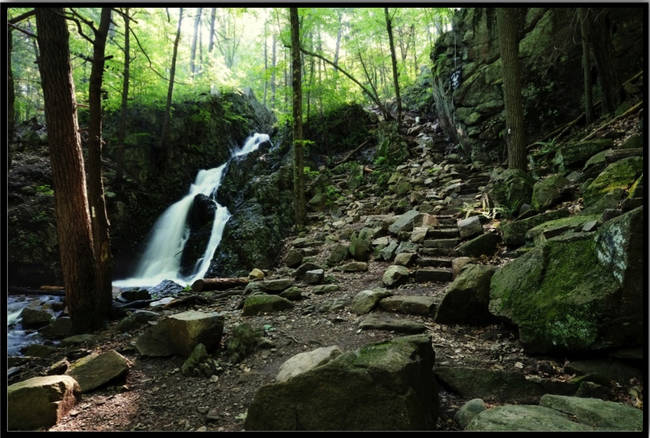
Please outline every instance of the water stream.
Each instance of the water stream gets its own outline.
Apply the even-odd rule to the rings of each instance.
[[[171,280],[184,286],[204,276],[208,269],[215,251],[221,240],[225,226],[230,217],[229,211],[218,203],[215,198],[220,185],[225,167],[232,158],[248,154],[254,151],[264,142],[269,140],[269,135],[257,133],[247,139],[243,146],[232,153],[229,161],[218,167],[198,172],[196,179],[185,196],[165,210],[155,223],[145,250],[132,277],[127,279],[113,281],[113,285],[117,287],[149,287],[154,286],[165,280]],[[216,207],[211,236],[202,257],[196,261],[193,271],[188,277],[181,274],[181,255],[190,234],[187,217],[195,196],[201,193],[211,198]]]

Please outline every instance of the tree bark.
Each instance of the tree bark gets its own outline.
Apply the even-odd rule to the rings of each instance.
[[[263,38],[264,42],[263,54],[264,60],[264,85],[263,100],[263,104],[265,107],[267,102],[268,86],[268,81],[267,77],[268,69],[268,53],[267,42],[268,24],[265,20],[264,27],[264,34]]]
[[[589,11],[589,15],[593,20],[591,24],[592,28],[591,37],[594,58],[601,86],[603,97],[604,107],[609,113],[613,113],[621,102],[621,98],[620,94],[621,84],[616,71],[613,56],[613,48],[611,40],[611,34],[608,22],[607,12],[602,8],[595,8]]]
[[[272,43],[271,66],[271,81],[270,85],[271,91],[271,109],[275,109],[276,101],[276,42],[277,44],[275,32],[272,37]]]
[[[401,123],[402,113],[402,104],[400,95],[399,84],[399,76],[397,68],[397,62],[394,43],[393,38],[392,25],[388,10],[388,8],[384,8],[386,23],[387,30],[389,38],[389,42],[391,54],[392,67],[393,73],[394,87],[396,96],[397,104],[397,109],[398,113],[397,118],[398,125],[402,124]]]
[[[76,102],[70,62],[69,36],[63,8],[35,8],[40,51],[39,68],[44,98],[45,115],[48,133],[48,142],[55,196],[58,241],[65,288],[66,301],[74,332],[86,332],[100,327],[105,319],[101,306],[102,299],[97,299],[91,226],[86,189],[86,180],[76,108]]]
[[[525,171],[527,166],[526,153],[525,131],[523,113],[523,104],[521,94],[521,86],[520,63],[518,54],[519,38],[519,16],[517,8],[497,8],[497,22],[499,37],[500,52],[502,61],[503,87],[507,135],[508,167]]]
[[[183,14],[183,8],[180,8],[178,26],[173,48],[172,60],[171,64],[167,98],[159,147],[158,153],[162,155],[158,158],[160,163],[165,163],[170,154],[169,148],[165,143],[169,124],[174,82],[178,47],[181,36],[181,30]]]
[[[293,141],[294,163],[294,205],[296,225],[300,228],[304,227],[305,213],[304,176],[303,170],[304,164],[302,137],[302,100],[301,77],[301,65],[299,27],[299,21],[297,8],[290,8],[291,38],[292,76],[293,100]]]
[[[199,26],[201,18],[202,12],[202,8],[199,8],[197,16],[195,17],[194,26],[194,34],[191,47],[191,54],[190,65],[191,69],[192,77],[194,77],[196,73],[196,64],[195,66],[197,44],[199,33]]]
[[[587,10],[584,8],[577,8],[578,19],[579,21],[581,33],[582,55],[582,63],[584,83],[584,97],[586,124],[590,124],[593,120],[593,108],[592,85],[591,77],[590,42],[590,26],[589,19],[587,16]]]
[[[102,178],[102,98],[101,94],[102,80],[105,61],[105,50],[107,35],[111,20],[111,8],[102,8],[99,27],[95,33],[93,48],[93,59],[89,84],[89,115],[88,138],[88,192],[95,259],[95,274],[98,311],[102,318],[108,318],[111,310],[112,292],[112,260],[110,242],[109,223],[107,215]]]
[[[213,49],[214,45],[214,31],[216,15],[216,8],[211,8],[210,29],[210,33],[208,49],[208,53],[211,53]]]
[[[119,164],[124,163],[125,142],[127,126],[127,117],[128,99],[130,76],[130,25],[129,8],[125,8],[123,16],[125,30],[124,53],[124,64],[122,89],[120,122],[119,123],[118,136]],[[118,173],[122,176],[122,164],[118,168]]]
[[[15,129],[15,93],[13,75],[11,62],[12,56],[12,30],[9,26],[7,30],[7,46],[8,50],[7,57],[8,66],[7,64],[8,80],[7,88],[8,104],[8,137],[9,141],[13,140]]]

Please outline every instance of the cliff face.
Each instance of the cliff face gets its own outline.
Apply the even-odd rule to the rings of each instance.
[[[452,107],[451,113],[459,139],[473,159],[501,161],[505,156],[503,101],[501,71],[495,13],[489,8],[469,8],[459,10],[454,20],[453,30],[442,35],[430,55],[433,64],[434,86],[438,81],[446,108]],[[580,34],[575,8],[529,8],[526,14],[519,47],[522,70],[522,91],[528,139],[531,143],[561,124],[573,120],[583,112],[583,76],[581,60],[582,54]],[[607,8],[617,73],[622,83],[644,68],[642,8]],[[597,77],[594,77],[594,102],[601,100]],[[596,76],[595,66],[591,75]]]

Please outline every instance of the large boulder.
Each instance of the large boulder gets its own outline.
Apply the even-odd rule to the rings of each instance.
[[[490,322],[493,316],[488,311],[490,280],[497,268],[491,265],[470,264],[465,267],[458,277],[448,286],[438,307],[435,319],[437,323],[448,324],[482,324]]]
[[[34,328],[38,328],[49,324],[53,318],[51,314],[47,310],[28,307],[25,307],[21,313],[21,322],[23,327],[29,329]]]
[[[170,316],[161,320],[154,326],[147,329],[136,341],[135,347],[142,356],[168,356],[176,354],[188,357],[198,343],[203,343],[209,352],[219,346],[223,330],[224,317],[216,313],[208,313],[190,310]]]
[[[568,209],[564,208],[561,209],[539,214],[525,219],[517,220],[507,223],[502,223],[501,228],[504,243],[509,246],[514,246],[523,245],[525,242],[525,235],[528,230],[536,226],[546,222],[568,216],[570,213]]]
[[[323,347],[310,351],[297,354],[286,361],[281,365],[276,378],[276,382],[284,382],[297,375],[301,374],[324,364],[339,356],[342,352],[338,346],[334,345],[335,346]]]
[[[606,167],[589,185],[583,193],[583,197],[585,205],[590,205],[605,195],[615,190],[619,189],[628,190],[643,171],[644,165],[642,157],[628,157],[613,163]]]
[[[350,312],[357,314],[364,314],[370,312],[381,299],[389,296],[393,293],[385,289],[381,288],[377,288],[372,290],[365,290],[361,291],[354,297],[350,306]]]
[[[491,279],[489,311],[493,314],[517,325],[521,341],[530,352],[571,351],[583,351],[640,345],[643,341],[643,245],[644,239],[643,206],[605,222],[596,233],[583,233],[551,238],[498,270]]]
[[[387,268],[382,277],[382,281],[384,285],[388,287],[392,287],[396,286],[406,280],[410,274],[409,270],[405,267],[400,265],[392,265]]]
[[[562,144],[557,150],[553,161],[559,171],[563,171],[576,168],[581,168],[588,159],[599,152],[609,148],[613,145],[613,141],[610,139],[598,139],[582,142]]]
[[[113,349],[102,354],[94,353],[82,358],[71,364],[66,374],[74,378],[79,384],[82,393],[89,392],[113,380],[123,376],[129,370],[129,363],[127,359]]]
[[[586,398],[565,396],[553,394],[545,394],[540,401],[540,405],[562,412],[571,416],[578,422],[592,426],[598,430],[615,431],[641,431],[643,428],[643,411],[627,405],[620,403],[593,398]]]
[[[252,295],[245,300],[242,315],[246,316],[257,315],[265,313],[274,312],[292,308],[295,307],[293,303],[287,299],[276,295],[259,294],[257,295]]]
[[[492,180],[491,183],[490,197],[505,210],[507,215],[512,215],[517,212],[522,205],[530,202],[533,188],[533,180],[530,174],[518,169],[507,169],[497,174]]]
[[[483,255],[490,256],[494,255],[498,248],[498,245],[501,241],[501,237],[498,233],[492,232],[487,232],[476,237],[459,245],[457,249],[458,253],[463,256],[475,257],[479,257]]]
[[[433,428],[437,417],[438,401],[437,390],[432,373],[434,357],[430,339],[422,335],[395,338],[390,341],[369,345],[353,352],[345,353],[323,365],[297,375],[284,382],[264,386],[258,390],[249,408],[245,423],[246,430],[419,430]]]
[[[531,432],[560,432],[593,431],[594,429],[590,426],[572,421],[568,416],[558,411],[543,406],[531,405],[502,405],[481,412],[472,419],[465,430],[474,431],[517,431],[522,432],[526,431]]]
[[[9,430],[32,430],[51,427],[70,411],[80,396],[80,386],[73,377],[62,375],[51,375],[53,376],[36,377],[10,385],[7,389],[7,417]]]
[[[552,206],[563,197],[570,185],[570,181],[561,174],[555,174],[547,177],[536,182],[533,187],[532,198],[532,205],[537,211],[542,211]]]

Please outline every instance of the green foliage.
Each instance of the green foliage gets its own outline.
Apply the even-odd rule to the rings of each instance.
[[[380,168],[393,167],[404,162],[409,155],[408,147],[403,137],[399,134],[397,122],[385,122],[380,124],[376,132],[378,144],[374,160],[374,165]]]
[[[50,187],[51,186],[46,184],[44,185],[40,185],[35,187],[36,192],[47,196],[54,196],[54,190]]]

